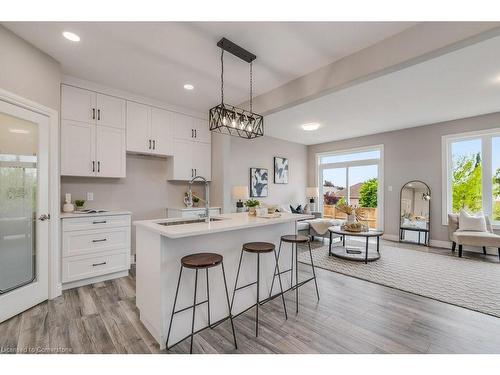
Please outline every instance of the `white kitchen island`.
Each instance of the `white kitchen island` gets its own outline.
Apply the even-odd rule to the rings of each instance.
[[[279,218],[261,218],[250,216],[246,213],[216,215],[217,220],[209,223],[201,222],[177,225],[161,225],[161,223],[179,221],[179,219],[166,219],[137,221],[133,223],[136,227],[136,304],[140,313],[140,319],[159,344],[161,349],[165,348],[167,334],[180,268],[180,259],[185,255],[204,252],[214,252],[222,255],[226,274],[230,299],[233,292],[239,258],[243,242],[272,242],[278,247],[281,235],[296,234],[296,221],[313,218],[309,215],[282,213]],[[221,267],[209,268],[211,323],[215,322],[227,316],[228,312]],[[193,305],[194,283],[194,270],[185,268],[182,275],[176,310]],[[170,346],[191,333],[192,308],[175,315],[169,342]],[[269,294],[275,263],[274,252],[260,255],[261,299],[265,299]],[[237,291],[233,307],[233,315],[237,314],[256,302],[256,285]],[[238,286],[256,281],[256,255],[244,253]],[[195,331],[208,325],[207,304],[202,304],[196,308]],[[280,255],[280,269],[289,269],[291,262],[291,247],[285,244]],[[197,303],[206,299],[206,278],[203,272],[198,279]],[[282,276],[284,290],[290,287],[290,278],[288,273]],[[279,284],[275,281],[272,294],[278,293]],[[236,333],[239,327],[235,320]]]

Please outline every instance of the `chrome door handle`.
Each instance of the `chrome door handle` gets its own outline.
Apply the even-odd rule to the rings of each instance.
[[[40,215],[38,219],[41,221],[51,220],[50,219],[50,214],[43,214],[41,215]]]

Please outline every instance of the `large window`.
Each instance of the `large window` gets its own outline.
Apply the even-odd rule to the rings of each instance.
[[[318,170],[318,184],[320,191],[320,204],[324,217],[343,219],[346,216],[335,208],[340,204],[345,203],[364,208],[366,219],[370,228],[381,228],[383,223],[381,214],[383,189],[381,188],[382,170],[382,161],[383,146],[374,146],[366,148],[317,154]]]
[[[443,185],[443,224],[447,224],[447,213],[457,213],[462,209],[472,212],[483,212],[491,218],[495,225],[500,225],[500,129],[469,133],[443,137],[443,158],[444,162]]]

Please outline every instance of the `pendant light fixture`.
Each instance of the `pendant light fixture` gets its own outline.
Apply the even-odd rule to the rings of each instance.
[[[209,110],[209,125],[211,131],[217,131],[221,133],[248,139],[256,138],[264,135],[264,127],[263,116],[253,112],[253,77],[252,64],[256,57],[255,55],[249,52],[225,38],[222,38],[216,45],[221,48],[221,103]],[[234,55],[248,63],[250,68],[250,99],[249,110],[242,109],[226,103],[224,103],[224,50]]]

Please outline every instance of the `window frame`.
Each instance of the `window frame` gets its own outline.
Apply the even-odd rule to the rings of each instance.
[[[493,176],[492,169],[492,139],[495,137],[500,137],[500,127],[491,129],[454,134],[442,135],[442,225],[448,225],[448,214],[452,212],[452,188],[451,184],[452,178],[452,143],[459,141],[464,141],[476,139],[480,139],[481,143],[481,156],[482,168],[481,172],[482,192],[482,211],[490,218],[493,228],[497,229],[500,228],[500,221],[493,221],[492,213],[493,207],[492,180]]]
[[[345,167],[347,171],[349,167],[371,165],[378,165],[378,180],[379,182],[377,200],[377,217],[378,229],[384,231],[384,171],[384,144],[378,144],[374,145],[323,152],[316,153],[316,159],[315,180],[320,192],[320,197],[318,197],[318,208],[321,212],[323,209],[322,190],[322,169],[339,168]],[[341,155],[362,152],[364,151],[379,151],[381,157],[371,159],[348,161],[321,164],[321,158],[326,156]],[[348,184],[348,176],[346,181]]]

